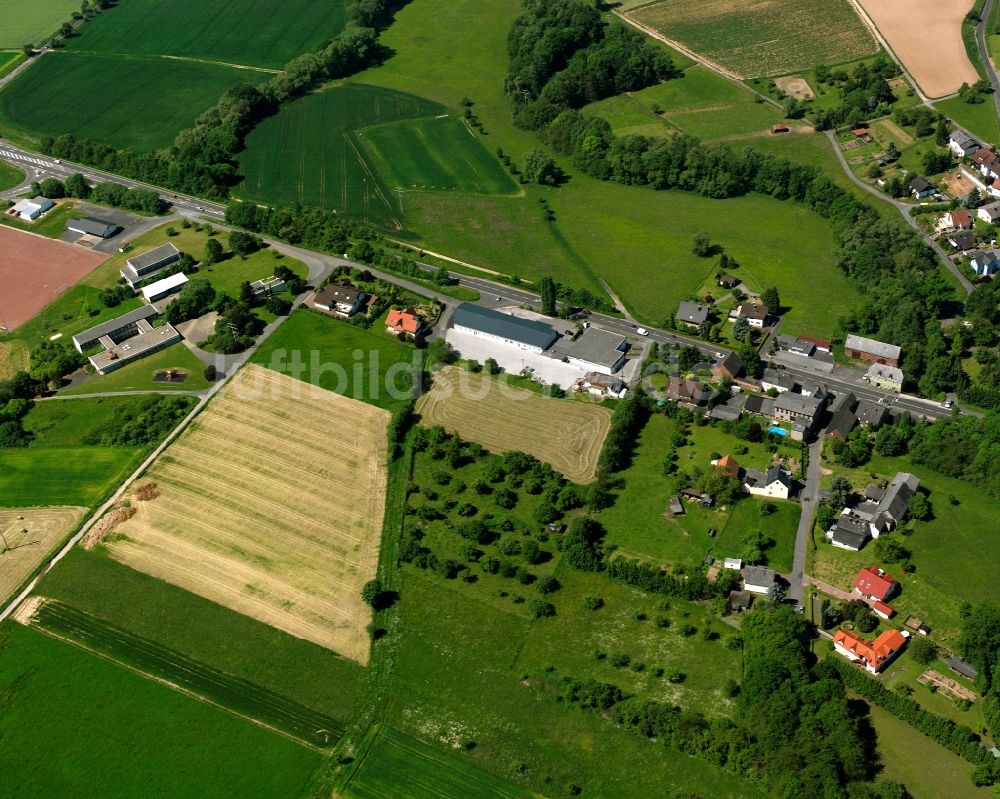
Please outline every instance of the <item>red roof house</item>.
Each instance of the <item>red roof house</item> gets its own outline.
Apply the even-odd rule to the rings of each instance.
[[[866,641],[852,631],[842,629],[837,631],[833,639],[836,651],[853,662],[863,662],[867,670],[876,674],[890,664],[906,645],[908,634],[894,629],[883,632],[872,642]]]
[[[864,596],[877,601],[883,602],[898,590],[899,585],[890,574],[875,566],[862,568],[854,582],[854,587]]]
[[[959,208],[951,211],[945,214],[945,223],[952,227],[960,229],[970,229],[973,224],[971,216],[966,209]]]
[[[727,454],[721,458],[716,463],[716,467],[725,471],[733,477],[739,477],[740,467],[738,463],[731,455]]]
[[[871,602],[871,607],[875,614],[882,618],[887,620],[892,618],[895,614],[894,609],[882,602],[877,600]]]
[[[421,319],[413,313],[408,311],[399,311],[392,308],[388,313],[386,319],[386,327],[387,331],[396,335],[405,334],[416,335],[421,326]]]

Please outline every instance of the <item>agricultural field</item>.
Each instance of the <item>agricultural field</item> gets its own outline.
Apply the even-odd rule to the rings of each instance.
[[[106,145],[150,151],[169,146],[180,131],[190,127],[201,112],[213,105],[226,90],[237,83],[258,83],[269,77],[268,73],[236,69],[215,64],[149,57],[120,57],[72,52],[55,52],[47,55],[0,93],[0,131],[38,138],[66,134],[97,140]],[[89,90],[96,85],[107,85],[108,74],[116,76],[109,89],[99,92]]]
[[[962,35],[963,18],[973,4],[968,0],[858,0],[860,5],[924,93],[932,99],[956,93],[963,82],[974,83],[979,79],[979,74],[969,58]]]
[[[698,0],[660,0],[628,12],[628,17],[703,56],[738,78],[780,75],[802,70],[820,64],[836,64],[874,54],[878,49],[874,39],[847,0],[777,0],[764,4],[749,5],[728,0],[707,4]]]
[[[104,254],[23,233],[10,227],[0,226],[0,262],[3,266],[4,290],[0,295],[0,331],[14,331],[34,316],[63,292],[91,272],[108,257]]]
[[[155,485],[152,498],[137,501],[137,514],[116,526],[106,542],[112,556],[129,566],[359,662],[368,663],[369,636],[364,630],[372,615],[360,597],[360,587],[374,575],[383,514],[388,413],[254,365],[245,367],[150,468],[143,479]]]
[[[359,771],[352,777],[345,796],[351,799],[422,799],[429,796],[438,799],[533,799],[534,794],[465,762],[461,756],[448,755],[390,727],[382,733],[365,756]]]
[[[292,102],[256,127],[249,136],[240,166],[245,178],[236,192],[247,199],[289,204],[300,203],[350,213],[377,224],[401,228],[403,215],[395,189],[412,187],[478,193],[513,193],[518,189],[499,162],[458,118],[443,106],[414,95],[361,84],[339,84]],[[403,126],[392,124],[407,120]]]
[[[264,0],[223,0],[206,4],[197,0],[175,0],[168,4],[153,0],[135,0],[120,4],[84,27],[80,36],[71,38],[66,49],[117,55],[146,55],[242,65],[277,70],[297,56],[315,49],[321,42],[334,38],[344,27],[346,20],[346,3],[342,0],[320,3],[309,0],[291,0],[278,6]]]
[[[130,799],[137,796],[167,796],[181,798],[252,795],[291,799],[300,795],[321,757],[314,751],[252,723],[180,693],[33,628],[7,622],[0,629],[0,695],[5,696],[4,712],[0,717],[0,747],[4,762],[4,792],[19,799],[47,799],[54,796],[101,796],[110,799]]]
[[[390,188],[441,190],[490,194],[515,193],[518,187],[498,160],[487,154],[475,132],[453,114],[430,118],[409,120],[372,126],[358,131],[357,137]]]
[[[86,512],[85,508],[68,506],[41,508],[0,508],[0,530],[5,540],[0,551],[0,601],[6,601],[44,562],[46,558],[78,524]]]
[[[321,313],[306,309],[298,309],[264,343],[253,355],[252,362],[284,374],[290,374],[315,386],[392,411],[405,407],[410,398],[413,381],[411,377],[420,366],[420,352],[383,331],[367,330]]]
[[[526,390],[514,388],[483,374],[475,374],[457,367],[448,367],[435,375],[431,391],[418,402],[417,411],[426,426],[442,425],[446,430],[498,453],[514,450],[528,453],[547,463],[574,482],[589,483],[596,475],[597,459],[610,425],[610,411],[603,407],[548,398]]]
[[[0,29],[0,48],[18,48],[27,43],[40,44],[42,40],[54,34],[63,22],[69,21],[72,12],[79,10],[79,4],[73,0],[47,0],[43,3],[26,5],[12,0],[0,0],[0,16],[3,20],[3,25]]]

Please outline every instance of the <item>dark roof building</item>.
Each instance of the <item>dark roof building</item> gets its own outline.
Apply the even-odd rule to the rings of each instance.
[[[893,366],[898,366],[901,355],[901,347],[860,336],[851,334],[846,337],[844,348],[846,356],[853,358]]]
[[[843,514],[839,517],[836,526],[826,534],[832,544],[841,548],[856,551],[862,549],[869,537],[869,526],[865,520],[850,514]]]
[[[911,474],[902,472],[896,474],[878,505],[880,512],[888,516],[894,524],[899,524],[905,515],[912,498],[916,493],[920,483],[918,478]]]
[[[112,236],[119,230],[119,226],[113,223],[91,217],[70,219],[66,226],[69,231],[78,232],[82,234],[96,236],[102,238],[108,238]]]
[[[151,305],[144,305],[119,317],[112,319],[88,329],[72,337],[73,343],[78,352],[83,352],[98,344],[103,337],[118,339],[125,335],[130,335],[135,332],[140,321],[147,320],[158,315],[157,309]]]
[[[708,307],[697,303],[689,302],[680,302],[678,309],[677,316],[678,321],[689,325],[698,326],[707,320],[709,311]]]
[[[717,361],[713,367],[713,375],[717,378],[727,378],[731,380],[739,375],[743,370],[743,365],[740,357],[735,351],[731,351],[722,358]]]
[[[521,318],[469,303],[462,303],[456,307],[453,316],[453,323],[455,327],[471,333],[529,349],[543,351],[552,345],[558,337],[554,329],[546,323]]]
[[[860,401],[856,410],[856,414],[859,424],[863,427],[870,428],[879,426],[884,422],[888,412],[885,406],[879,403],[866,399]]]
[[[959,657],[947,658],[946,662],[950,669],[959,675],[974,680],[978,675],[978,671],[971,665],[963,659]]]

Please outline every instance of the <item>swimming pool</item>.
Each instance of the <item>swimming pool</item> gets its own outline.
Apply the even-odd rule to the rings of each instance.
[[[783,437],[788,435],[787,431],[782,428],[776,426],[772,426],[768,428],[768,432],[779,435]]]

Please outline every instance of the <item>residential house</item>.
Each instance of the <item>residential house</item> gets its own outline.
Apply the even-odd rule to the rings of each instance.
[[[783,370],[769,369],[765,369],[761,381],[761,386],[764,391],[769,391],[773,389],[780,393],[789,392],[794,390],[798,384],[793,376]]]
[[[775,401],[774,418],[779,421],[793,422],[802,422],[806,428],[811,430],[824,403],[823,397],[816,397],[787,391],[779,394]]]
[[[957,129],[950,133],[948,145],[952,153],[959,158],[970,156],[974,153],[981,149],[981,144],[968,134],[963,131]]]
[[[872,642],[867,641],[854,632],[842,629],[837,631],[833,640],[836,651],[852,662],[860,662],[870,673],[878,673],[888,666],[906,646],[909,633],[893,629],[884,631]]]
[[[893,527],[901,523],[907,511],[911,500],[916,494],[919,488],[920,481],[914,474],[899,472],[894,476],[885,493],[878,504],[879,513],[888,519]]]
[[[777,577],[776,573],[773,569],[763,566],[747,566],[742,569],[742,574],[744,581],[744,590],[757,594],[761,594],[766,595],[777,582]]]
[[[1000,201],[995,201],[982,206],[977,209],[977,217],[988,224],[997,224],[1000,220]]]
[[[667,399],[675,400],[682,404],[691,406],[704,405],[713,397],[713,391],[697,378],[689,378],[674,375],[669,377],[666,385],[662,390]]]
[[[831,543],[841,548],[859,551],[865,544],[869,538],[878,538],[881,533],[894,529],[904,518],[910,502],[919,487],[919,479],[911,474],[901,472],[896,474],[885,491],[881,494],[866,492],[866,500],[858,506],[851,508],[844,508],[836,524],[825,534]]]
[[[995,198],[1000,198],[1000,177],[992,181],[989,186],[988,189],[989,196]]]
[[[746,319],[751,327],[762,328],[767,322],[769,314],[763,301],[755,297],[745,301],[739,306],[730,311],[729,316],[730,322],[742,318]]]
[[[869,368],[865,378],[871,385],[890,391],[898,393],[902,391],[904,380],[904,374],[902,370],[896,367],[873,363]]]
[[[933,196],[937,191],[936,187],[925,178],[921,176],[917,176],[910,180],[908,184],[908,188],[910,192],[915,199],[921,199]]]
[[[898,582],[887,572],[875,566],[861,568],[853,584],[862,596],[868,599],[886,602],[898,592],[900,587]]]
[[[731,274],[723,274],[716,279],[719,286],[730,290],[738,286],[742,282],[741,279]]]
[[[716,405],[712,408],[709,414],[710,418],[722,421],[732,421],[738,419],[742,414],[745,406],[746,398],[746,394],[738,393],[733,395],[724,403]]]
[[[618,377],[596,372],[587,372],[579,384],[582,389],[595,396],[605,396],[622,397],[627,390],[624,381]]]
[[[738,478],[741,470],[739,463],[731,455],[727,454],[713,463],[714,467],[721,469],[734,478]]]
[[[991,149],[983,147],[977,150],[968,157],[970,161],[980,172],[985,177],[990,177],[996,167],[995,166],[1000,159],[995,152]]]
[[[877,428],[883,424],[888,414],[888,410],[883,404],[869,400],[863,399],[859,403],[855,412],[857,419],[859,425],[867,429]]]
[[[845,355],[852,358],[897,367],[901,356],[901,347],[856,335],[851,334],[846,337],[844,349]]]
[[[764,472],[754,469],[747,469],[744,478],[744,489],[751,495],[784,499],[788,499],[791,491],[791,474],[774,464]]]
[[[963,252],[972,249],[975,243],[975,237],[972,231],[964,230],[960,230],[946,235],[946,239],[952,248]]]
[[[346,317],[352,316],[359,311],[366,297],[365,291],[346,284],[331,283],[316,294],[313,304],[317,308]]]
[[[969,264],[971,268],[977,275],[986,276],[996,273],[1000,267],[1000,251],[996,250],[992,250],[985,252],[977,250],[970,254],[970,260]]]
[[[855,412],[858,405],[857,399],[852,392],[846,392],[838,395],[830,409],[832,414],[831,420],[826,429],[826,437],[838,438],[845,442],[858,421]]]
[[[852,551],[859,551],[863,548],[870,536],[868,524],[862,519],[853,516],[848,513],[842,513],[835,525],[825,533],[826,538],[836,547]]]
[[[421,318],[414,313],[412,309],[402,310],[390,309],[385,320],[387,332],[397,336],[403,337],[407,336],[416,337],[423,325]]]
[[[967,230],[972,228],[973,224],[972,218],[968,210],[963,208],[958,208],[945,213],[941,220],[941,224],[942,228],[948,228],[954,230]]]
[[[739,591],[730,591],[728,598],[728,607],[729,611],[735,613],[747,610],[751,607],[753,599],[753,594],[747,590]]]
[[[735,352],[730,352],[715,363],[712,369],[712,374],[715,379],[727,379],[731,380],[737,377],[743,370],[743,365],[739,355]]]
[[[690,327],[697,328],[708,319],[709,307],[696,303],[684,301],[679,304],[677,315],[677,321]]]

